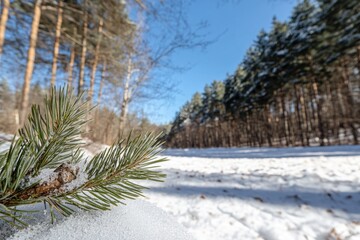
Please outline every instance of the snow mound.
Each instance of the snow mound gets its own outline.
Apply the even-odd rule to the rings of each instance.
[[[45,218],[25,229],[18,231],[12,236],[7,240],[31,240],[29,239],[46,240],[64,239],[71,240],[96,240],[100,239],[115,240],[165,240],[170,239],[189,240],[193,239],[180,224],[176,222],[175,218],[169,215],[160,209],[149,203],[141,200],[128,201],[126,206],[118,206],[109,211],[101,212],[103,211],[79,212],[67,218],[62,218],[59,222],[52,224]],[[5,236],[1,236],[1,228],[0,230],[0,236],[1,240]]]

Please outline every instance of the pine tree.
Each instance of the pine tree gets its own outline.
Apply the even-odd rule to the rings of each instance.
[[[3,3],[2,12],[1,10],[0,25],[0,58],[2,53],[5,37],[6,26],[8,18],[10,5],[10,0],[4,0]]]
[[[43,202],[50,207],[52,219],[55,219],[54,210],[67,217],[74,212],[74,207],[86,210],[109,210],[111,206],[121,203],[126,199],[133,199],[141,195],[144,187],[132,181],[145,180],[160,181],[165,175],[153,169],[157,163],[167,160],[156,156],[160,150],[161,143],[158,136],[149,134],[133,138],[129,136],[124,140],[120,140],[107,149],[95,155],[92,159],[84,161],[80,148],[82,128],[85,124],[86,104],[82,102],[81,97],[73,98],[67,89],[63,88],[57,91],[53,89],[49,97],[45,99],[45,106],[43,110],[37,105],[32,106],[31,113],[25,126],[19,130],[18,138],[14,138],[8,150],[0,154],[0,219],[16,226],[27,225],[23,218],[24,212],[17,209],[17,206]]]

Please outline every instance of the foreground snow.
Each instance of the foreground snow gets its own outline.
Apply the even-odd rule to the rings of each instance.
[[[188,239],[192,239],[181,225],[178,225],[174,219],[166,213],[148,202],[137,200],[135,201],[129,201],[126,206],[118,206],[109,211],[102,212],[98,211],[78,213],[67,218],[62,218],[57,224],[51,224],[49,218],[46,214],[36,216],[29,228],[16,232],[13,236],[8,238],[10,240],[53,240],[57,239],[76,240],[97,240],[101,239],[112,240],[141,240],[145,239],[154,240],[163,240],[174,239],[179,240]],[[1,228],[3,236],[10,234],[5,232],[13,230]]]
[[[169,156],[170,161],[163,164],[162,170],[169,175],[164,183],[149,183],[150,190],[146,193],[148,200],[176,217],[179,222],[183,224],[196,239],[210,240],[214,239],[282,239],[286,240],[295,239],[332,239],[336,240],[351,239],[360,239],[360,146],[337,146],[335,147],[300,148],[250,148],[228,149],[186,150],[168,150],[163,154]]]
[[[130,240],[150,239],[192,239],[187,230],[197,239],[211,240],[226,239],[290,240],[295,239],[331,240],[360,239],[360,146],[337,146],[335,147],[289,148],[246,148],[190,150],[168,150],[163,153],[171,160],[162,164],[161,169],[169,175],[164,183],[146,183],[150,190],[146,191],[147,203],[142,200],[128,201],[128,206],[119,206],[108,212],[80,212],[68,218],[60,219],[55,225],[49,224],[49,214],[39,213],[31,223],[31,227],[20,231],[15,231],[0,222],[0,239],[7,238],[16,240],[33,239],[118,239]],[[87,148],[87,155],[93,154],[106,146],[94,146],[90,144]],[[41,205],[30,207],[42,209]],[[1,147],[6,148],[8,143]]]

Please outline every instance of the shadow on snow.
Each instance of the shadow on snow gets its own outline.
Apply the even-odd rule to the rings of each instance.
[[[325,180],[327,184],[326,188],[320,189],[305,187],[307,183],[302,183],[303,186],[298,185],[299,181],[290,185],[288,181],[298,180],[312,178],[314,182],[319,182],[324,181],[318,175],[310,174],[302,176],[292,177],[285,175],[281,175],[261,173],[244,173],[236,173],[232,174],[214,173],[209,174],[196,171],[182,171],[178,169],[166,169],[169,178],[175,178],[172,182],[177,183],[170,186],[158,185],[150,186],[150,192],[160,193],[184,198],[193,197],[204,199],[234,198],[240,200],[251,200],[267,204],[300,206],[305,205],[326,210],[330,209],[335,210],[343,211],[350,214],[360,214],[360,191],[336,191],[335,186],[346,186],[357,185],[348,181],[335,181]],[[271,182],[272,184],[265,186],[270,189],[262,189],[261,185],[265,182]],[[281,178],[282,184],[276,181]],[[259,186],[254,188],[251,186]]]
[[[278,148],[219,148],[197,149],[166,149],[162,154],[168,156],[189,157],[217,158],[268,158],[311,157],[317,157],[321,156],[328,157],[353,156],[360,156],[360,145],[344,145],[342,146],[336,146],[314,147],[300,147]]]

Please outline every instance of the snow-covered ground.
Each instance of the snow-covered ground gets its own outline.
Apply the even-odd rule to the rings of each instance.
[[[187,150],[166,150],[163,155],[169,156],[170,161],[162,165],[163,171],[168,174],[165,183],[147,183],[150,188],[147,192],[148,200],[174,216],[197,239],[211,240],[242,239],[264,239],[268,240],[277,239],[291,240],[302,239],[331,240],[360,239],[360,146],[336,146],[330,147],[295,148],[255,148]]]
[[[153,204],[140,200],[128,201],[126,206],[121,206],[115,207],[110,211],[100,212],[102,211],[80,212],[76,213],[68,218],[58,217],[56,224],[51,224],[49,214],[45,214],[41,210],[30,223],[30,227],[19,231],[19,230],[10,229],[0,225],[0,239],[4,239],[4,236],[9,236],[9,232],[14,234],[6,239],[9,240],[55,240],[59,239],[64,240],[150,240],[166,240],[170,239],[179,240],[192,240],[192,238],[187,232],[173,217],[153,205]],[[41,209],[42,205],[32,206],[31,210]]]
[[[20,231],[15,231],[0,223],[0,239],[10,236],[11,232],[15,233],[10,239],[16,240],[33,239],[121,239],[125,240],[158,239],[191,239],[188,233],[199,240],[255,239],[274,240],[310,239],[319,240],[353,240],[360,239],[360,146],[336,146],[332,147],[288,148],[254,148],[166,150],[163,154],[171,160],[164,163],[160,167],[168,176],[164,183],[145,183],[150,189],[145,192],[147,199],[128,201],[128,206],[119,206],[108,212],[77,213],[69,218],[61,218],[55,225],[49,224],[49,215],[40,212],[31,223],[31,227]],[[86,146],[88,156],[106,147],[102,145],[94,145],[90,143]],[[42,208],[38,205],[32,208]]]

